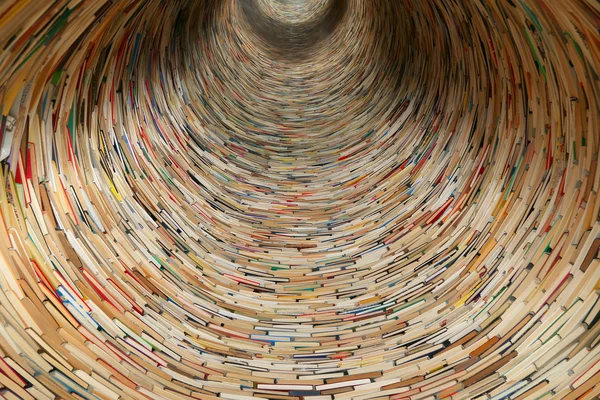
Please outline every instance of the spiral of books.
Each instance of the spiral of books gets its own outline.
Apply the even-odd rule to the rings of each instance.
[[[585,0],[3,0],[0,7],[0,399],[16,399],[596,399],[600,394],[600,170],[600,2]]]

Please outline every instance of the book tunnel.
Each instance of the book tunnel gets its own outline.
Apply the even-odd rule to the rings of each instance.
[[[600,175],[600,2],[593,0],[0,0],[0,399],[296,399],[319,400],[598,399],[600,395]]]

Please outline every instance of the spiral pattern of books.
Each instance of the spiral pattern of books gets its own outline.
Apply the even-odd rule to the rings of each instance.
[[[3,0],[0,9],[0,399],[474,399],[597,399],[600,394],[600,168],[600,3],[591,0]]]

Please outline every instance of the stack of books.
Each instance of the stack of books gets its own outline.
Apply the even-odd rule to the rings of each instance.
[[[0,398],[13,399],[301,399],[551,399],[591,399],[600,396],[600,172],[598,168],[600,113],[600,6],[589,0],[456,1],[268,0],[4,0],[0,10]],[[264,21],[276,21],[285,40],[265,36]]]

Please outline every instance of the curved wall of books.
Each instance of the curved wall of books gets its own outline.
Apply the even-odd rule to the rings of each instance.
[[[72,398],[99,399],[288,399],[475,399],[591,399],[600,394],[599,142],[600,5],[593,0],[205,0],[94,0],[8,0],[0,3],[0,181],[0,397],[29,399]]]

